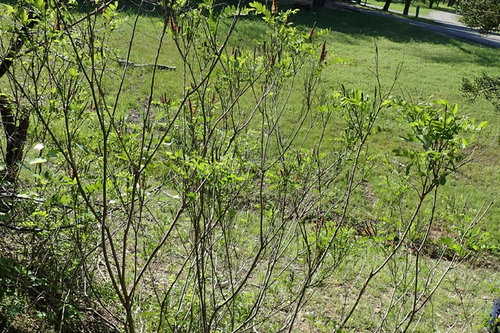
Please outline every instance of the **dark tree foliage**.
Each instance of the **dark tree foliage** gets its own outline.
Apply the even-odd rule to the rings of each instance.
[[[470,27],[477,27],[482,33],[494,31],[499,28],[500,22],[500,1],[496,0],[467,0],[465,1],[461,1],[459,5],[459,9],[462,14],[462,19],[465,24]]]

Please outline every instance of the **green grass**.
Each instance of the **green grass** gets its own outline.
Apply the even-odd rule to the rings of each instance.
[[[462,77],[478,76],[483,72],[493,75],[500,75],[500,50],[446,37],[390,19],[338,10],[320,9],[308,12],[301,12],[291,20],[299,28],[307,32],[315,21],[317,27],[329,29],[330,33],[323,39],[327,42],[328,58],[331,62],[324,71],[320,90],[325,94],[338,89],[343,85],[348,88],[358,87],[371,94],[376,84],[375,73],[375,48],[379,50],[379,72],[383,87],[387,89],[392,83],[398,64],[402,64],[402,70],[393,93],[414,101],[428,101],[443,98],[460,105],[461,112],[478,119],[489,121],[489,127],[476,139],[484,153],[479,155],[475,164],[471,164],[450,180],[444,194],[449,202],[468,202],[463,206],[469,209],[479,208],[500,194],[500,169],[495,161],[500,161],[500,150],[497,137],[500,127],[499,118],[492,105],[480,98],[473,102],[468,101],[460,91]],[[137,37],[131,57],[132,61],[152,61],[155,53],[150,45],[156,42],[160,30],[159,19],[152,17],[140,17]],[[371,151],[380,155],[391,154],[391,150],[399,146],[398,133],[393,130],[398,115],[389,113],[382,115],[384,131],[371,142]],[[239,23],[231,45],[247,45],[264,33],[261,23],[244,17]],[[497,222],[500,218],[499,206],[493,206],[483,221],[482,227],[491,234],[491,241],[500,246],[500,227]],[[179,90],[180,70],[159,73],[157,84],[160,89],[172,94]],[[130,33],[132,18],[125,16],[125,22],[115,34],[113,44],[120,49],[120,55],[125,56],[126,38]],[[175,65],[180,69],[182,65],[171,42],[167,41],[162,48],[159,62]],[[133,96],[140,96],[146,88],[139,85],[131,88],[138,93]],[[146,71],[136,69],[138,77],[143,78],[149,75]],[[489,283],[497,284],[493,289],[498,290],[498,283],[488,278]],[[452,299],[446,298],[442,305],[446,306]],[[289,126],[293,126],[294,119],[291,113]],[[393,3],[390,8],[397,9],[399,4]],[[333,61],[336,57],[342,61]]]
[[[481,98],[473,102],[468,101],[460,91],[462,77],[478,76],[483,72],[493,75],[500,75],[500,50],[446,37],[400,22],[385,18],[338,10],[322,9],[308,12],[301,12],[293,18],[293,24],[307,32],[315,21],[317,27],[329,29],[330,33],[325,37],[330,63],[324,71],[319,91],[325,95],[344,86],[348,88],[358,87],[370,94],[376,85],[375,70],[375,48],[379,50],[378,68],[383,89],[387,89],[392,84],[398,65],[403,67],[392,95],[401,95],[411,101],[428,101],[443,99],[459,104],[461,112],[480,121],[489,121],[489,126],[477,138],[479,150],[476,163],[469,165],[450,180],[444,194],[448,201],[466,201],[469,208],[480,207],[500,194],[500,170],[495,161],[500,161],[500,151],[497,137],[500,127],[498,115],[490,103]],[[138,28],[131,55],[132,62],[153,62],[161,27],[159,18],[152,16],[140,16],[138,23]],[[170,97],[179,92],[182,86],[182,63],[171,40],[167,39],[161,47],[159,63],[177,66],[177,71],[158,72],[155,89],[159,94],[166,92]],[[397,114],[389,112],[382,115],[383,132],[374,137],[370,145],[370,151],[380,156],[391,155],[393,149],[401,145],[396,128]],[[133,72],[138,79],[124,88],[131,93],[124,94],[126,108],[133,109],[144,102],[150,87],[139,82],[148,82],[151,74],[148,69],[134,68]],[[249,18],[242,18],[228,47],[252,45],[253,41],[264,33],[262,23]],[[118,56],[125,58],[133,17],[123,14],[123,24],[112,36],[111,45],[117,49]],[[500,247],[500,209],[494,205],[483,221],[483,229],[489,232],[493,243]],[[292,111],[284,123],[289,127],[294,126],[295,119]],[[292,106],[298,97],[298,93],[292,97]]]
[[[392,82],[398,63],[402,63],[403,69],[397,83],[395,94],[401,94],[412,100],[431,100],[443,98],[459,105],[462,112],[479,120],[489,121],[489,127],[477,141],[483,143],[483,147],[493,145],[483,156],[478,157],[478,164],[470,165],[461,176],[454,179],[450,193],[473,197],[475,202],[479,205],[498,195],[500,190],[500,170],[493,160],[500,161],[500,151],[497,137],[500,127],[498,115],[491,104],[484,100],[477,100],[473,103],[464,98],[460,90],[462,77],[478,76],[483,72],[498,76],[500,72],[500,50],[437,35],[430,32],[388,19],[347,12],[322,10],[321,12],[303,13],[298,15],[295,23],[309,27],[315,19],[318,27],[330,28],[331,32],[326,38],[329,54],[346,59],[345,64],[332,64],[326,70],[324,76],[324,86],[333,89],[338,89],[341,83],[347,87],[359,87],[368,92],[372,91],[375,84],[375,62],[374,57],[376,44],[379,51],[379,71],[384,86],[388,87]],[[394,124],[395,115],[385,114],[384,119],[387,131],[378,142],[374,142],[374,150],[388,153],[400,144],[395,133],[390,130]],[[494,239],[500,239],[500,228],[496,222],[500,217],[499,207],[494,207],[486,221],[487,229],[494,235]]]
[[[499,286],[496,274],[492,275],[490,270],[482,268],[471,269],[467,265],[459,264],[455,269],[451,271],[436,293],[428,307],[417,316],[417,324],[410,326],[410,330],[423,333],[434,332],[484,332],[484,324],[491,309],[492,301],[484,296],[499,290]],[[366,277],[358,275],[364,262],[360,259],[351,261],[339,270],[347,278],[342,281],[331,279],[323,285],[303,311],[297,326],[296,332],[331,332],[334,326],[333,318],[337,319],[341,313],[352,305],[352,294],[359,290],[359,285]],[[393,282],[389,274],[382,274],[372,283],[370,291],[360,302],[359,309],[348,323],[346,327],[347,332],[374,332],[377,328],[377,323],[386,313],[385,304],[391,299]],[[434,260],[427,259],[426,265],[437,265],[437,275],[447,266],[447,262],[438,263]],[[396,323],[400,318],[396,312],[391,312],[388,317]],[[378,260],[370,256],[368,260]],[[411,305],[405,304],[405,309]]]

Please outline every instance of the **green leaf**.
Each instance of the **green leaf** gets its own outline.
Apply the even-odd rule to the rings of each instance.
[[[444,237],[440,239],[441,243],[445,245],[450,246],[453,244],[453,239],[449,237]]]
[[[84,153],[89,154],[90,152],[88,148],[83,144],[77,142],[75,143],[77,147],[81,149]]]
[[[266,16],[270,16],[270,13],[268,9],[262,4],[256,1],[253,2],[248,5],[256,11],[256,13],[265,15]]]
[[[34,158],[29,160],[28,163],[29,165],[40,164],[47,162],[47,160],[43,158],[41,158],[37,157],[39,158]]]
[[[362,97],[363,98],[361,90],[357,89],[356,88],[354,96],[357,102],[358,100],[359,102],[362,101]]]
[[[44,11],[45,9],[45,1],[43,0],[34,0],[34,4],[36,8],[37,7],[40,11]]]
[[[77,70],[74,68],[70,68],[67,73],[71,76],[74,77],[78,77],[79,73],[78,70]]]
[[[477,130],[480,130],[488,125],[488,121],[484,121],[482,122],[477,126]]]
[[[393,101],[391,100],[385,100],[381,103],[381,107],[387,106],[388,105],[392,105]]]
[[[442,129],[444,128],[444,124],[442,122],[433,120],[431,123],[431,126],[437,129]]]
[[[438,99],[440,100],[437,100],[433,103],[440,105],[447,106],[449,105],[448,101],[443,99]]]
[[[84,192],[88,194],[92,193],[103,188],[101,183],[100,182],[96,182],[88,185],[84,187]]]
[[[5,5],[6,10],[5,14],[10,13],[16,13],[16,9],[12,6],[8,5]]]
[[[20,9],[17,16],[20,21],[22,25],[27,25],[29,19],[27,11],[23,9]]]

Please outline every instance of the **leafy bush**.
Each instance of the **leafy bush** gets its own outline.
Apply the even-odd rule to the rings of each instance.
[[[495,0],[465,0],[459,2],[458,8],[462,15],[462,20],[468,27],[478,27],[481,32],[490,32],[499,28],[500,22],[500,3]]]
[[[2,196],[4,204],[2,244],[9,244],[0,282],[5,285],[4,301],[19,305],[3,320],[8,323],[30,303],[51,329],[62,331],[214,331],[290,331],[296,326],[302,310],[316,290],[343,267],[354,267],[356,260],[349,260],[366,250],[373,258],[359,270],[359,281],[339,317],[326,324],[340,333],[349,323],[368,290],[383,270],[392,268],[396,298],[385,305],[388,315],[380,320],[380,327],[408,330],[443,280],[432,280],[438,269],[422,262],[423,247],[434,224],[439,195],[449,176],[468,161],[463,150],[472,143],[471,134],[484,126],[458,114],[458,108],[443,100],[430,104],[418,104],[391,97],[392,89],[383,92],[379,80],[372,96],[358,89],[344,89],[321,96],[316,90],[324,67],[329,60],[326,43],[321,40],[326,32],[313,27],[305,34],[289,22],[296,10],[279,11],[275,0],[269,8],[260,2],[219,8],[210,0],[191,7],[187,0],[160,4],[162,19],[151,71],[136,73],[130,60],[139,17],[134,21],[125,61],[116,59],[107,42],[120,20],[115,3],[101,3],[78,19],[66,4],[33,0],[7,7],[11,23],[9,57],[3,57],[8,89],[2,96],[2,125],[10,129],[2,143],[15,158],[5,159]],[[356,198],[375,161],[368,148],[369,140],[379,133],[378,119],[382,111],[399,110],[405,140],[386,163],[391,169],[387,182],[399,185],[385,209],[400,209],[399,213],[384,216],[389,230],[380,236],[374,226],[361,235],[353,213]],[[157,63],[167,40],[177,50],[182,68],[177,93],[162,90],[156,80],[163,68]],[[266,33],[245,45],[232,37],[238,22],[245,16],[261,22]],[[478,218],[464,222],[464,237],[456,234],[445,242],[455,249],[471,247]],[[443,273],[443,278],[462,257],[457,249]],[[126,89],[139,83],[147,86],[144,95]],[[8,255],[18,256],[16,267]],[[404,248],[416,251],[411,259]],[[15,146],[9,133],[17,133]],[[366,218],[364,210],[356,218]]]
[[[497,111],[500,111],[500,76],[490,76],[483,72],[482,76],[473,78],[472,82],[469,78],[462,78],[462,85],[461,89],[472,101],[479,96],[483,96],[494,105]]]

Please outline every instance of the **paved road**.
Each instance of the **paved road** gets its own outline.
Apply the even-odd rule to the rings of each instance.
[[[436,22],[436,24],[428,23],[417,20],[395,16],[378,10],[372,10],[374,9],[381,9],[375,6],[367,5],[370,9],[365,8],[358,6],[354,3],[337,2],[332,0],[327,0],[326,6],[340,9],[387,17],[397,20],[444,35],[464,40],[472,41],[484,45],[492,47],[500,48],[500,34],[488,34],[486,35],[480,34],[475,30],[465,27],[462,23],[458,22],[458,15],[439,11],[432,11],[427,15],[420,17]],[[391,12],[398,13],[398,12],[390,10]]]
[[[459,18],[460,16],[456,14],[443,11],[434,10],[432,11],[427,15],[423,15],[420,17],[424,18],[440,23],[449,24],[453,24],[459,26],[465,27],[464,23],[459,22]]]

